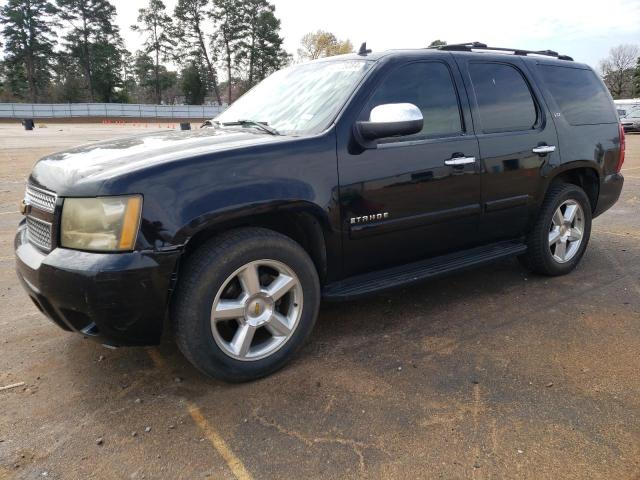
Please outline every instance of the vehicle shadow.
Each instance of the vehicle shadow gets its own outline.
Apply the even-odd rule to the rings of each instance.
[[[316,326],[307,343],[287,367],[271,376],[270,384],[279,377],[292,377],[311,368],[330,369],[340,362],[351,364],[355,368],[368,368],[373,364],[383,369],[392,364],[414,363],[433,355],[440,348],[451,349],[454,344],[472,341],[475,336],[480,336],[514,322],[525,321],[528,314],[535,314],[542,308],[564,300],[549,295],[549,282],[580,286],[588,276],[584,262],[570,275],[556,279],[534,275],[524,269],[516,259],[506,259],[487,266],[348,302],[322,304]],[[223,383],[207,377],[188,362],[177,348],[169,325],[167,324],[161,345],[147,348],[124,348],[105,351],[101,346],[78,339],[70,345],[71,350],[81,349],[86,356],[90,352],[93,357],[104,355],[110,359],[110,376],[123,385],[132,379],[146,379],[150,382],[173,380],[187,398],[197,399],[211,388],[220,387],[233,390],[243,386]],[[95,372],[85,371],[85,379],[91,386]],[[427,348],[414,348],[414,343],[427,341]],[[587,257],[597,257],[597,252],[588,253]],[[252,383],[257,387],[264,379]],[[77,358],[78,352],[72,351],[72,355]]]

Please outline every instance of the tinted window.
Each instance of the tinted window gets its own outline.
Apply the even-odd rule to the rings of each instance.
[[[544,81],[566,120],[573,125],[609,123],[617,122],[614,109],[605,88],[591,70],[544,65],[540,65],[540,69]]]
[[[497,132],[526,130],[531,129],[535,126],[537,119],[536,107],[527,83],[520,72],[512,66],[492,63],[470,63],[469,70],[478,105],[482,131],[486,133]]]
[[[437,62],[428,63],[413,63],[399,68],[390,74],[378,88],[369,102],[365,112],[367,119],[372,108],[379,105],[393,103],[411,103],[417,106],[422,112],[424,120],[423,132],[407,137],[401,137],[402,140],[410,139],[456,135],[461,133],[462,129],[458,101],[455,88],[448,68],[445,64]]]

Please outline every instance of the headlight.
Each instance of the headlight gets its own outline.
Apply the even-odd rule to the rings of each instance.
[[[86,198],[65,198],[63,205],[61,228],[61,245],[67,248],[96,251],[126,251],[134,248],[139,227],[142,202],[142,197],[138,195],[127,196]]]

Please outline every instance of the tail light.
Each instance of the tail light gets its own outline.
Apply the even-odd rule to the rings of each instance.
[[[620,123],[619,128],[620,140],[619,157],[616,169],[617,174],[621,171],[625,158],[625,152],[626,146],[625,135],[624,130],[622,125]]]

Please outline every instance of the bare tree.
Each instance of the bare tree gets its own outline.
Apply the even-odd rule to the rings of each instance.
[[[634,70],[640,55],[640,47],[628,44],[623,44],[610,49],[609,56],[601,61],[599,67],[604,80],[611,93],[614,98],[619,98],[633,93],[633,78]]]
[[[298,56],[300,60],[313,60],[319,58],[349,53],[353,52],[353,46],[350,40],[338,40],[333,33],[320,30],[316,32],[312,32],[305,34],[301,40],[301,45],[298,51]]]

